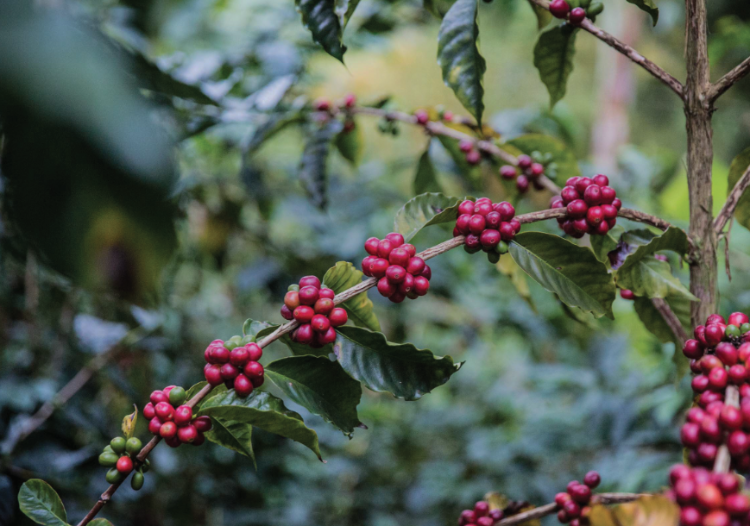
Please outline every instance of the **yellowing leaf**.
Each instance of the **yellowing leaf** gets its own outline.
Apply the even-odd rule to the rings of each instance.
[[[137,406],[134,405],[134,412],[131,414],[124,417],[122,423],[122,430],[124,434],[126,439],[133,437],[135,431],[135,427],[137,422],[138,410]]]
[[[590,526],[677,526],[679,522],[679,509],[677,505],[664,496],[655,495],[653,496],[643,497],[633,502],[612,507],[601,505],[594,505],[589,516]]]

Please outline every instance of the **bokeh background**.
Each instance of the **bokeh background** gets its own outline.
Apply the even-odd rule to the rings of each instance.
[[[142,407],[151,391],[172,383],[188,386],[202,379],[203,350],[209,341],[238,334],[246,317],[276,322],[285,287],[307,273],[321,275],[338,260],[359,261],[365,238],[390,232],[394,214],[412,195],[418,157],[429,146],[445,194],[512,199],[490,169],[463,173],[440,144],[416,129],[403,128],[397,137],[380,134],[372,117],[356,119],[363,154],[357,167],[330,153],[324,211],[310,201],[297,175],[307,131],[290,126],[250,151],[250,137],[274,115],[319,97],[337,99],[352,91],[364,103],[390,97],[390,105],[407,111],[438,106],[464,113],[442,80],[435,56],[439,20],[416,0],[362,0],[345,33],[346,67],[313,45],[290,0],[7,0],[0,8],[0,144],[3,150],[0,252],[0,525],[31,525],[17,510],[17,488],[29,477],[45,478],[62,495],[72,521],[80,519],[107,485],[96,458],[135,403]],[[258,431],[254,435],[258,464],[210,443],[200,448],[156,448],[144,489],[137,493],[125,485],[101,514],[118,526],[152,525],[433,526],[453,524],[459,512],[489,491],[540,504],[590,468],[602,472],[604,491],[653,491],[663,486],[667,467],[681,459],[677,422],[690,401],[687,381],[675,374],[674,344],[662,344],[643,328],[630,302],[617,298],[614,321],[571,317],[551,295],[529,280],[527,296],[483,257],[452,251],[434,261],[432,291],[419,301],[393,305],[370,292],[383,329],[391,341],[407,341],[466,363],[448,383],[413,403],[365,391],[358,411],[368,430],[357,430],[351,440],[299,408],[307,423],[319,433],[325,464],[298,444]],[[644,209],[686,228],[685,134],[681,104],[667,88],[587,34],[580,34],[567,97],[552,110],[532,62],[537,20],[524,0],[497,0],[480,6],[481,50],[487,61],[485,101],[489,123],[507,139],[527,132],[547,133],[567,143],[585,174],[607,173],[627,207]],[[684,7],[675,0],[659,0],[659,25],[625,0],[609,0],[597,22],[683,80]],[[715,208],[722,206],[730,160],[750,144],[750,82],[744,81],[721,99],[715,118]],[[750,8],[740,1],[709,1],[711,60],[715,79],[750,53]],[[740,226],[733,227],[729,252],[733,280],[721,276],[722,312],[750,309],[750,234]],[[32,435],[14,444],[13,431],[92,359],[100,367],[81,390]],[[444,240],[450,232],[435,226],[414,239],[420,249]],[[550,195],[534,192],[516,203],[521,212],[545,207]],[[288,353],[281,345],[272,345],[265,361]],[[686,271],[673,261],[674,271],[684,279]],[[533,226],[555,232],[555,224]]]

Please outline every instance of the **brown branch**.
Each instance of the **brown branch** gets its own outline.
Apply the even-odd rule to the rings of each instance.
[[[707,91],[706,96],[710,104],[716,101],[719,97],[736,83],[750,73],[750,56],[722,77],[715,83],[710,86]]]
[[[721,473],[728,473],[730,468],[731,460],[727,445],[723,443],[718,450],[714,466],[714,472]],[[738,408],[739,408],[739,391],[737,387],[731,384],[726,390],[725,399],[725,404]]]
[[[677,338],[679,342],[677,346],[676,353],[680,349],[689,338],[682,324],[669,305],[664,299],[658,298],[652,298],[651,300],[654,306],[659,312],[673,333]]]
[[[561,508],[554,502],[549,504],[531,509],[531,510],[511,516],[496,523],[495,526],[511,526],[532,520],[539,519],[558,512]],[[631,502],[639,498],[649,496],[648,494],[612,493],[595,494],[592,498],[592,503],[611,504],[615,504]]]
[[[594,25],[588,18],[581,23],[580,27],[625,56],[633,62],[640,66],[653,76],[671,89],[681,98],[683,98],[684,87],[678,80],[632,48],[615,37]],[[549,10],[549,3],[545,0],[528,0],[543,9]]]
[[[62,388],[49,400],[44,403],[34,414],[29,417],[14,431],[10,433],[2,445],[2,453],[9,456],[19,444],[51,417],[55,410],[65,404],[71,398],[124,346],[134,344],[146,335],[140,327],[130,331],[116,343],[107,350],[94,358],[84,367]]]
[[[721,233],[726,224],[734,213],[739,201],[743,194],[750,184],[750,165],[748,167],[733,188],[728,196],[726,201],[721,210],[714,221],[714,231],[717,236]]]

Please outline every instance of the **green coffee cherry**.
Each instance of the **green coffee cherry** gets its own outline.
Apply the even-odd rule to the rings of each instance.
[[[143,474],[139,471],[135,471],[131,479],[131,485],[132,489],[138,491],[143,487],[145,478]]]
[[[299,285],[297,284],[292,284],[288,286],[288,291],[299,291]]]
[[[131,437],[133,438],[128,439],[126,443],[126,452],[132,455],[137,455],[141,451],[142,447],[142,441],[135,437]]]
[[[140,469],[143,473],[147,473],[149,471],[150,467],[150,460],[146,458],[143,464]]]
[[[110,445],[104,446],[103,453],[108,453],[115,454],[115,452]]]
[[[739,337],[741,333],[739,328],[737,326],[733,325],[727,325],[725,332],[726,335],[732,337]]]
[[[243,346],[242,345],[242,336],[236,335],[235,335],[228,340],[225,345],[227,348],[231,350],[237,347]]]
[[[113,452],[103,452],[99,457],[99,464],[106,467],[110,467],[114,466],[119,458],[120,457]]]
[[[744,323],[740,326],[740,330],[742,334],[744,334],[748,332],[750,332],[750,323]]]
[[[587,15],[591,16],[595,16],[602,13],[604,9],[604,5],[600,2],[592,2],[589,7],[587,11]]]
[[[111,468],[107,473],[105,478],[108,483],[113,484],[114,484],[122,480],[123,475],[115,468]]]
[[[121,437],[116,437],[111,440],[110,445],[114,452],[119,454],[125,452],[126,442],[125,438]]]
[[[503,241],[500,241],[496,247],[495,249],[497,253],[501,254],[505,254],[507,253],[509,248],[507,243]]]
[[[248,343],[255,342],[256,340],[256,336],[254,335],[248,335],[244,336],[242,341],[243,345],[247,345]]]
[[[495,252],[488,252],[487,254],[488,260],[490,263],[495,264],[499,262],[500,258],[501,257],[499,253]]]
[[[179,386],[176,386],[170,391],[169,396],[169,401],[172,406],[177,407],[183,404],[186,399],[187,395],[185,389]],[[239,346],[238,347],[242,345],[241,341]]]

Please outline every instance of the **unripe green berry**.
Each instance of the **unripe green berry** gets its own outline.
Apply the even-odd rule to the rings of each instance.
[[[144,462],[141,467],[141,471],[144,473],[146,473],[150,470],[150,466],[151,464],[149,459],[145,459]]]
[[[99,464],[106,467],[110,467],[114,466],[119,458],[119,456],[113,452],[103,452],[99,457]]]
[[[604,5],[600,2],[592,2],[587,10],[587,15],[591,16],[595,16],[602,13],[604,9]]]
[[[256,341],[256,336],[254,335],[245,335],[242,340],[243,346]]]
[[[112,449],[111,445],[108,444],[108,445],[104,447],[103,452],[103,453],[107,453],[116,454],[114,450]]]
[[[499,262],[500,258],[500,254],[496,252],[488,252],[487,254],[488,260],[490,263],[495,264]]]
[[[741,334],[740,328],[734,325],[727,325],[725,332],[726,335],[732,337],[739,337]]]
[[[501,240],[495,248],[496,252],[500,254],[506,254],[508,251],[508,244]]]
[[[169,401],[172,406],[177,407],[183,404],[187,396],[185,389],[179,386],[176,386],[170,391],[169,396]]]
[[[111,440],[110,445],[112,449],[115,453],[120,454],[124,452],[126,446],[126,442],[125,438],[121,437],[116,437]]]
[[[299,287],[300,288],[298,284],[292,284],[288,286],[288,291],[299,291]]]
[[[142,448],[142,444],[141,440],[135,437],[131,437],[133,438],[128,439],[126,443],[126,451],[131,455],[136,455],[140,452]]]
[[[231,350],[237,347],[243,346],[242,345],[242,336],[236,335],[235,335],[228,340],[225,345],[227,348]]]
[[[145,478],[142,472],[136,471],[133,475],[131,479],[131,485],[132,489],[138,491],[143,487]]]
[[[742,334],[744,334],[748,332],[750,332],[750,323],[744,323],[740,326],[740,330]]]
[[[123,475],[115,468],[111,468],[107,473],[105,478],[108,483],[113,484],[114,484],[122,480]]]

